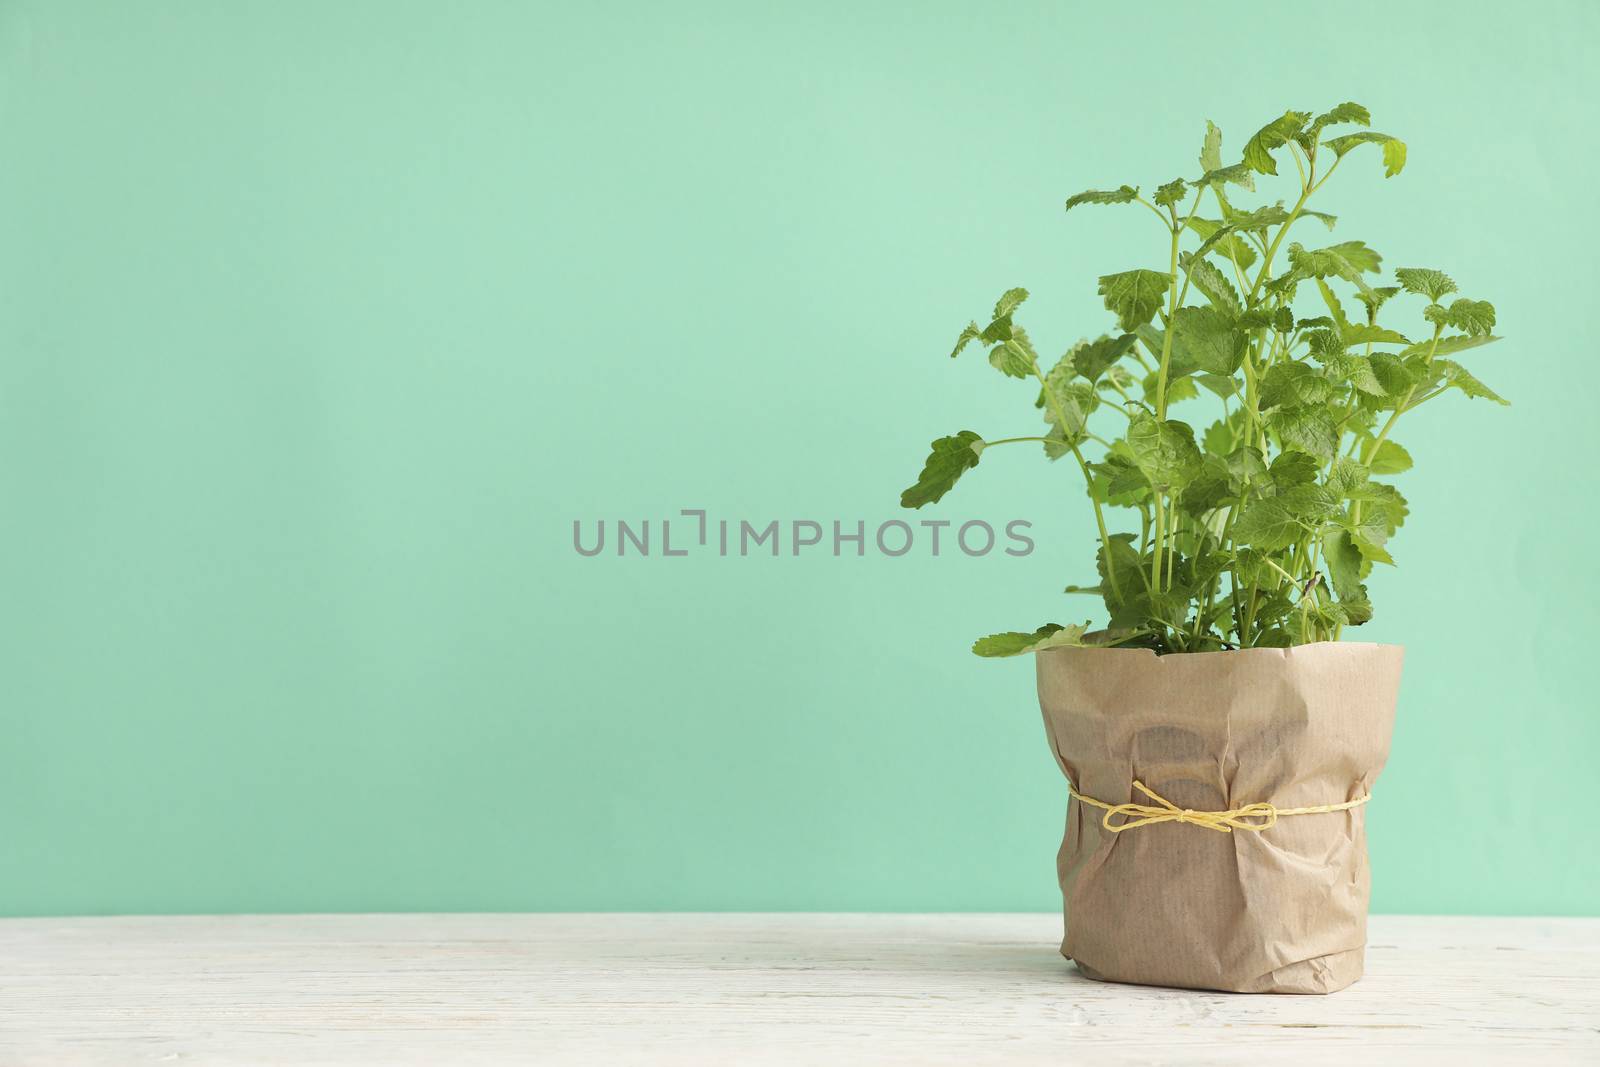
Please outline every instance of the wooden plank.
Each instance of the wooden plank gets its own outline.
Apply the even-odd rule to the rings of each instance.
[[[1261,1054],[1292,1054],[1297,1066],[1362,1061],[1600,1063],[1600,920],[1373,917],[1366,979],[1330,997],[1268,997],[1153,989],[1089,982],[1055,954],[1059,918],[1051,915],[368,915],[0,919],[0,1064],[13,1067],[162,1063],[230,1064],[829,1063],[920,1064],[1086,1063],[1237,1063]]]

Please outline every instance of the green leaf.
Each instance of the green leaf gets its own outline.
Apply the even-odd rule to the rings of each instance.
[[[900,501],[902,507],[917,509],[925,504],[937,502],[950,490],[965,471],[977,465],[984,443],[981,437],[974,432],[964,430],[955,435],[941,438],[932,442],[930,454],[916,483],[902,493]]]
[[[1300,521],[1279,497],[1262,497],[1253,499],[1244,507],[1233,527],[1233,538],[1237,544],[1248,545],[1265,552],[1275,552],[1285,548],[1299,539],[1303,531]]]
[[[1003,316],[992,321],[979,335],[979,340],[990,345],[1010,339],[1013,335],[1013,324],[1010,316]]]
[[[1365,498],[1366,494],[1364,488],[1368,484],[1370,472],[1366,466],[1349,457],[1340,457],[1334,461],[1327,478],[1326,487],[1341,499]]]
[[[1359,133],[1342,136],[1328,140],[1324,144],[1333,149],[1337,157],[1341,157],[1357,146],[1368,143],[1381,144],[1386,177],[1396,176],[1403,168],[1406,161],[1406,147],[1403,142],[1389,135],[1372,131],[1364,131]]]
[[[1239,232],[1264,232],[1274,225],[1279,225],[1289,220],[1289,213],[1280,204],[1260,207],[1248,212],[1233,211],[1228,213],[1225,222]]]
[[[1254,248],[1235,233],[1233,227],[1217,220],[1198,218],[1190,218],[1187,226],[1202,238],[1202,243],[1192,255],[1197,257],[1215,253],[1221,261],[1236,263],[1240,270],[1245,270],[1254,264],[1257,257]]]
[[[1181,489],[1199,472],[1202,457],[1195,443],[1192,427],[1184,423],[1171,420],[1160,420],[1142,410],[1133,416],[1126,435],[1126,440],[1135,462],[1154,487],[1166,491]]]
[[[1370,125],[1370,114],[1366,108],[1353,102],[1344,102],[1318,116],[1306,130],[1300,143],[1309,153],[1315,146],[1321,131],[1329,125],[1344,124]]]
[[[1069,211],[1078,206],[1086,204],[1095,204],[1100,205],[1128,203],[1138,198],[1138,188],[1124,185],[1115,190],[1108,191],[1090,190],[1073,195],[1066,200],[1065,209]]]
[[[1471,337],[1488,336],[1495,325],[1495,310],[1492,304],[1486,301],[1477,301],[1463,298],[1455,300],[1448,308],[1433,303],[1424,310],[1425,317],[1430,321],[1442,326],[1458,329]]]
[[[1447,335],[1439,338],[1436,345],[1429,340],[1415,344],[1398,354],[1402,357],[1420,355],[1425,356],[1431,351],[1434,356],[1447,356],[1501,340],[1499,336],[1485,334],[1480,336],[1460,335]]]
[[[1385,398],[1389,396],[1374,372],[1370,361],[1365,357],[1357,355],[1337,354],[1322,358],[1326,374],[1332,379],[1347,383],[1360,392],[1372,396]]]
[[[1132,332],[1142,325],[1149,323],[1161,305],[1173,280],[1170,274],[1142,269],[1100,277],[1098,291],[1103,297],[1106,308],[1118,316],[1119,324],[1124,332]]]
[[[1190,278],[1190,283],[1204,295],[1215,308],[1230,315],[1237,315],[1240,308],[1239,296],[1233,285],[1217,266],[1205,259],[1186,255],[1179,260]]]
[[[1289,362],[1272,365],[1260,382],[1260,409],[1265,410],[1282,405],[1311,405],[1322,404],[1332,396],[1334,389],[1332,382],[1307,364],[1296,362]]]
[[[1088,416],[1099,406],[1099,395],[1087,383],[1069,380],[1070,371],[1065,375],[1056,374],[1062,368],[1059,363],[1046,379],[1046,385],[1054,402],[1041,390],[1040,403],[1044,410],[1044,419],[1053,429],[1047,436],[1060,444],[1045,443],[1044,449],[1048,458],[1057,459],[1070,452],[1070,446],[1082,440],[1086,432]]]
[[[1276,491],[1281,494],[1298,486],[1314,484],[1320,470],[1320,466],[1315,457],[1303,452],[1283,452],[1274,458],[1266,473],[1269,481]]]
[[[1306,276],[1318,278],[1339,277],[1354,281],[1360,280],[1361,272],[1375,272],[1380,269],[1381,255],[1361,241],[1349,241],[1310,251],[1297,243],[1290,244],[1289,255],[1291,265]]]
[[[1199,395],[1197,387],[1186,371],[1184,375],[1170,374],[1166,390],[1166,398],[1169,406],[1185,400],[1196,399]],[[1147,374],[1142,384],[1144,400],[1152,408],[1158,407],[1159,381],[1160,377],[1158,370]],[[1175,367],[1178,360],[1177,349],[1175,344],[1173,360]]]
[[[1341,339],[1346,346],[1353,346],[1361,344],[1395,344],[1412,345],[1411,341],[1397,332],[1373,324],[1359,323],[1346,323],[1341,330]]]
[[[1251,191],[1256,190],[1254,172],[1242,162],[1206,171],[1194,184],[1214,187],[1226,184],[1234,184]]]
[[[1174,312],[1172,326],[1174,351],[1182,353],[1184,365],[1191,365],[1209,373],[1231,377],[1242,365],[1247,339],[1244,333],[1235,329],[1227,316],[1211,307],[1185,306]]]
[[[1383,563],[1389,565],[1394,565],[1394,560],[1384,546],[1354,532],[1351,536],[1351,542],[1360,553],[1365,561],[1369,563]]]
[[[1380,385],[1385,397],[1395,401],[1405,397],[1418,382],[1418,375],[1403,357],[1379,352],[1372,355],[1368,360],[1369,367]]]
[[[1078,375],[1093,383],[1099,380],[1106,370],[1124,357],[1136,344],[1136,336],[1130,332],[1115,337],[1103,336],[1093,342],[1077,346],[1071,354],[1072,365]]]
[[[1378,447],[1370,462],[1371,471],[1376,474],[1396,474],[1410,469],[1413,464],[1412,458],[1402,446],[1391,440],[1386,439]]]
[[[1199,162],[1202,172],[1209,173],[1222,168],[1220,149],[1221,151],[1222,135],[1220,129],[1211,121],[1207,119],[1206,132],[1199,158]]]
[[[1028,289],[1018,287],[1007,290],[998,300],[994,308],[993,319],[1000,319],[1008,317],[1029,297]]]
[[[1349,626],[1360,626],[1372,620],[1374,613],[1372,605],[1367,596],[1365,586],[1358,586],[1356,592],[1349,596],[1342,597],[1338,605],[1345,614]]]
[[[1349,326],[1349,320],[1338,297],[1322,278],[1316,279],[1318,290],[1330,312],[1332,324],[1337,326],[1342,330]]]
[[[978,639],[972,646],[972,651],[977,655],[988,658],[1008,657],[1055,647],[1082,646],[1086,627],[1077,625],[1063,627],[1057,624],[1048,624],[1031,633],[1017,632],[1000,633]]]
[[[1363,301],[1368,311],[1369,321],[1374,320],[1378,311],[1386,302],[1400,291],[1399,287],[1395,286],[1367,288],[1357,293],[1357,298]]]
[[[1326,406],[1309,405],[1276,408],[1265,416],[1266,425],[1278,438],[1284,448],[1303,451],[1326,461],[1332,458],[1337,446],[1337,434],[1332,413]]]
[[[1424,268],[1397,268],[1395,274],[1402,287],[1408,292],[1424,295],[1433,303],[1438,303],[1445,295],[1457,291],[1457,285],[1448,275],[1436,270]]]
[[[981,337],[982,332],[975,322],[971,322],[962,332],[951,353],[951,358],[956,358],[970,342]]]
[[[989,354],[989,361],[993,367],[1010,377],[1024,379],[1032,376],[1033,360],[1029,358],[1028,350],[1016,337],[993,348]]]
[[[1353,542],[1351,532],[1339,526],[1325,527],[1322,534],[1323,558],[1327,566],[1334,590],[1340,598],[1359,598],[1364,596],[1361,582],[1364,558]]]
[[[1176,179],[1158,187],[1154,200],[1158,206],[1169,207],[1179,202],[1184,196],[1187,189],[1187,183],[1182,179]]]
[[[1203,458],[1202,465],[1194,478],[1183,490],[1181,496],[1182,507],[1191,514],[1199,516],[1235,499],[1238,494],[1232,475],[1225,460],[1219,456],[1207,454]]]
[[[1286,509],[1304,523],[1309,525],[1341,515],[1341,498],[1335,490],[1322,486],[1310,484],[1296,486],[1271,498],[1280,501]]]
[[[1445,359],[1435,359],[1431,367],[1432,377],[1444,388],[1458,388],[1468,397],[1487,399],[1499,404],[1509,406],[1509,402],[1480,381],[1458,363]]]
[[[1309,113],[1291,110],[1261,129],[1247,142],[1243,155],[1243,162],[1257,172],[1276,175],[1278,168],[1270,152],[1282,146],[1299,133],[1311,117]]]

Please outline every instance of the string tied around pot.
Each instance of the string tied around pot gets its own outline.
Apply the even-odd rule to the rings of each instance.
[[[1201,811],[1179,807],[1135,779],[1132,786],[1160,806],[1132,802],[1111,804],[1086,795],[1069,785],[1070,794],[1081,802],[1104,810],[1100,825],[1109,832],[1115,833],[1166,822],[1186,823],[1225,833],[1241,830],[1259,833],[1275,825],[1280,817],[1341,811],[1361,806],[1371,799],[1370,793],[1344,803],[1283,809],[1266,802],[1258,802],[1227,810]],[[1120,817],[1121,822],[1113,822],[1113,817]]]

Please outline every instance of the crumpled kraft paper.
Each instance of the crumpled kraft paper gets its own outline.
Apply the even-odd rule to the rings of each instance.
[[[1181,808],[1213,812],[1265,801],[1283,809],[1347,802],[1370,792],[1387,759],[1404,649],[1367,643],[1326,642],[1302,646],[1159,656],[1147,650],[1063,647],[1037,654],[1038,691],[1049,739],[1062,770],[1081,793],[1111,804],[1151,802],[1132,787],[1136,778]],[[1072,800],[1057,865],[1067,924],[1061,951],[1092,979],[1239,992],[1326,993],[1346,987],[1362,974],[1370,880],[1364,831],[1365,811],[1383,799],[1376,795],[1366,808],[1282,817],[1264,832],[1222,832],[1188,823],[1168,822],[1111,833],[1102,826],[1103,811]]]

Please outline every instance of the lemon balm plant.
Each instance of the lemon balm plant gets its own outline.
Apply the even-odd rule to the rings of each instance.
[[[1379,155],[1387,177],[1399,175],[1407,158],[1402,141],[1372,130],[1338,131],[1371,124],[1366,108],[1346,102],[1324,113],[1288,111],[1248,139],[1239,161],[1224,165],[1220,130],[1208,121],[1195,178],[1175,178],[1146,195],[1133,185],[1078,193],[1065,206],[1122,205],[1161,230],[1150,265],[1100,276],[1098,289],[1116,330],[1078,344],[1047,366],[1018,318],[1028,290],[1013,287],[1000,297],[986,326],[974,321],[961,332],[951,357],[981,345],[996,371],[1034,384],[1044,430],[988,439],[968,429],[935,441],[920,476],[900,499],[910,509],[936,502],[993,446],[1031,443],[1081,476],[1098,528],[1097,581],[1066,588],[1103,599],[1106,625],[1091,636],[1087,624],[996,634],[975,642],[978,655],[1001,656],[1086,643],[1148,648],[1163,653],[1292,646],[1330,640],[1373,617],[1365,581],[1374,566],[1393,564],[1389,543],[1407,516],[1407,502],[1391,479],[1413,464],[1394,432],[1403,417],[1450,391],[1506,404],[1455,359],[1495,339],[1493,305],[1459,295],[1453,279],[1435,269],[1400,268],[1386,281],[1379,253],[1361,240],[1316,241],[1337,220],[1320,209],[1327,189],[1351,153]],[[1294,180],[1285,197],[1258,204],[1257,182]]]

